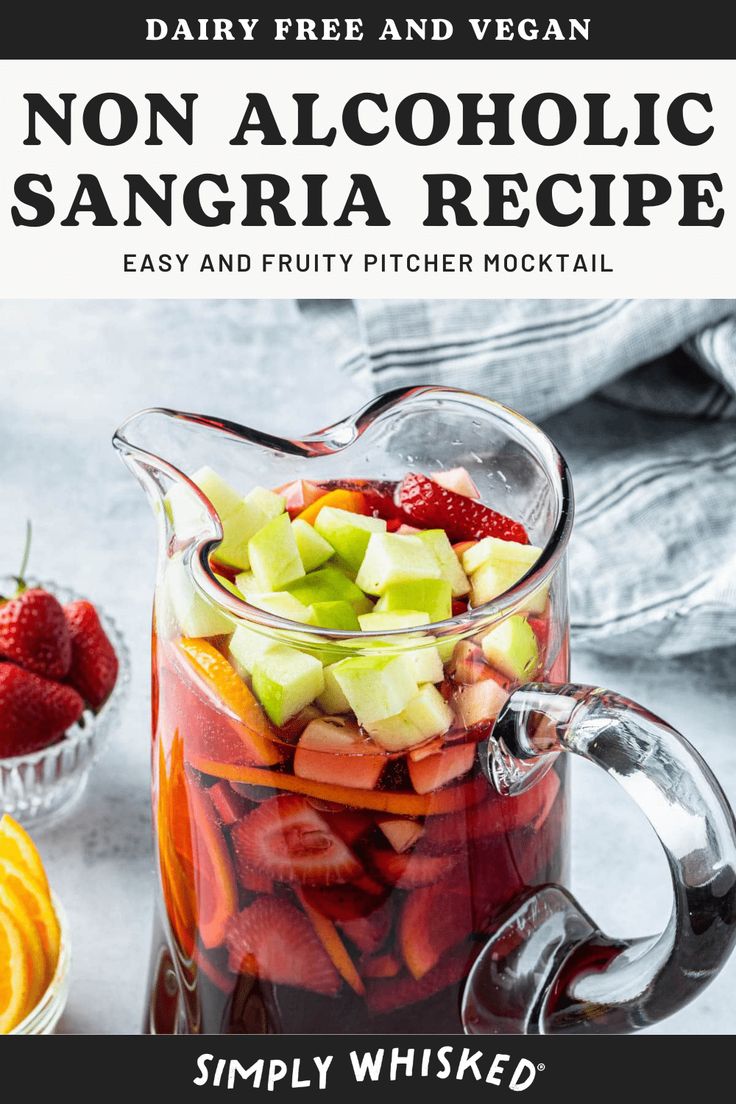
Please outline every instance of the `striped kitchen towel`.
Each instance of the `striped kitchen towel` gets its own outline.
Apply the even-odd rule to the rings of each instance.
[[[578,643],[609,652],[676,654],[736,643],[736,300],[381,300],[303,301],[300,308],[317,332],[321,348],[333,350],[339,367],[363,390],[375,393],[406,385],[428,383],[451,385],[486,394],[542,423],[570,461],[576,489],[577,521],[571,547],[572,628]]]

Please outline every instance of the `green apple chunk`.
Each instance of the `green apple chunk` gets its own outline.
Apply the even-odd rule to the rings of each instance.
[[[399,610],[418,610],[427,613],[430,622],[438,622],[450,618],[452,613],[452,594],[451,585],[445,578],[436,579],[416,580],[389,586],[376,604],[376,612]]]
[[[245,503],[254,516],[259,513],[263,519],[263,524],[285,512],[285,498],[263,487],[255,486],[245,497]]]
[[[301,560],[290,520],[287,514],[281,514],[270,521],[249,541],[248,551],[252,568],[256,579],[263,591],[272,591],[281,589],[306,574]]]
[[[416,536],[384,533],[376,533],[370,537],[364,558],[356,578],[356,583],[365,593],[382,596],[388,587],[417,580],[439,579],[441,575],[439,563],[429,547]]]
[[[312,623],[323,628],[347,631],[354,631],[360,628],[359,620],[350,602],[339,600],[338,601],[320,602],[314,603],[310,608],[312,612]]]
[[[354,513],[337,508],[325,506],[319,512],[315,521],[315,528],[318,534],[334,548],[341,560],[353,570],[357,571],[363,559],[371,534],[385,532],[387,523],[383,519]]]
[[[324,690],[317,700],[317,704],[328,714],[340,714],[350,712],[350,705],[337,680],[334,668],[338,665],[334,664],[324,668]]]
[[[487,662],[503,675],[516,682],[523,682],[533,675],[538,665],[539,657],[538,645],[535,633],[524,617],[517,614],[509,617],[487,633],[481,643],[482,650]]]
[[[253,690],[272,722],[278,726],[282,725],[321,694],[324,689],[323,667],[318,660],[295,649],[282,645],[275,645],[255,660],[252,671]]]
[[[360,724],[365,725],[399,713],[417,693],[418,686],[414,666],[407,655],[390,656],[356,656],[341,661],[333,666],[334,674],[338,684]]]
[[[396,638],[357,638],[348,642],[358,646],[400,650],[412,663],[417,684],[429,682],[434,683],[443,681],[444,675],[443,661],[441,655],[441,646],[435,646],[435,636],[416,633],[406,636],[397,644]]]
[[[429,547],[438,561],[443,578],[450,584],[453,597],[461,597],[469,593],[470,583],[457,555],[454,550],[445,531],[441,529],[432,529],[418,533],[417,537]]]
[[[400,751],[445,733],[450,727],[454,717],[453,710],[433,685],[424,685],[399,714],[371,723],[364,726],[376,743],[390,751]]]
[[[177,534],[183,539],[200,531],[205,521],[205,512],[202,505],[185,483],[173,485],[165,498],[166,507]],[[199,488],[212,505],[222,521],[236,511],[243,502],[243,497],[210,467],[206,466],[199,469],[189,478]]]
[[[276,591],[263,593],[250,594],[246,597],[250,604],[280,617],[304,624],[313,624],[313,618],[312,608],[305,606],[295,598],[287,592]]]
[[[235,579],[235,584],[241,594],[247,596],[262,592],[260,588],[253,572],[249,570],[238,573]]]
[[[258,659],[277,644],[275,640],[245,626],[238,626],[232,636],[229,646],[230,657],[236,666],[251,675],[254,666]]]
[[[358,619],[360,628],[363,632],[377,632],[395,631],[416,628],[429,624],[429,615],[418,609],[405,609],[379,612],[378,610],[360,615]]]
[[[297,519],[292,522],[292,528],[301,559],[306,572],[310,572],[320,567],[335,554],[334,548],[317,532],[313,526],[302,520]]]
[[[319,602],[345,601],[353,605],[363,602],[365,597],[359,587],[341,571],[336,567],[329,565],[286,585],[287,590],[305,604],[312,605]]]
[[[514,565],[518,567],[518,578],[520,578],[534,565],[541,555],[542,549],[536,546],[523,544],[491,537],[486,537],[464,552],[462,561],[464,570],[471,575],[487,562],[491,561],[497,564],[503,564]]]
[[[483,564],[471,577],[471,590],[470,603],[472,607],[477,607],[504,593],[516,584],[527,569],[520,571],[517,564],[497,563],[492,560]],[[546,605],[549,588],[548,582],[537,588],[523,605],[524,612],[535,613],[542,613]]]
[[[164,582],[165,601],[183,635],[191,637],[205,637],[232,633],[234,625],[233,620],[197,590],[188,568],[185,564],[181,553],[171,558],[166,568]]]

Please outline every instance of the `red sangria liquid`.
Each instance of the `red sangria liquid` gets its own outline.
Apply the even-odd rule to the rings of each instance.
[[[233,622],[182,579],[173,550],[156,612],[153,655],[154,721],[154,817],[163,908],[154,939],[147,1029],[156,1033],[460,1033],[460,998],[468,972],[498,918],[532,887],[566,879],[567,823],[561,762],[518,798],[500,798],[480,770],[480,757],[505,699],[515,687],[529,681],[566,682],[568,675],[566,612],[549,582],[512,614],[471,636],[434,637],[431,626],[501,593],[525,574],[538,555],[522,526],[482,505],[466,472],[459,470],[392,482],[295,483],[279,490],[281,510],[258,489],[259,519],[274,511],[240,549],[219,476],[201,473],[201,485],[222,518],[226,538],[211,565],[226,585],[255,605],[295,621],[294,632],[280,642]],[[299,631],[299,624],[356,632],[339,646]],[[254,516],[235,511],[248,535]]]

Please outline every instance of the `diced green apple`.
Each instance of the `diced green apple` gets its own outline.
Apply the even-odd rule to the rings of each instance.
[[[483,564],[471,577],[471,594],[470,603],[472,607],[477,607],[503,594],[514,586],[528,569],[524,569],[520,572],[518,565],[501,562],[497,563],[492,560]],[[546,583],[537,588],[525,602],[523,608],[526,613],[542,613],[545,609],[550,584]]]
[[[381,632],[411,629],[429,624],[429,615],[417,609],[406,609],[381,612],[377,610],[358,616],[359,628],[364,632]]]
[[[483,638],[481,645],[486,661],[499,672],[515,682],[523,682],[533,675],[538,665],[539,653],[536,635],[525,618],[517,614],[507,618],[488,632]]]
[[[324,690],[317,700],[317,704],[328,714],[342,714],[350,711],[350,705],[341,688],[336,678],[334,669],[336,664],[324,667]]]
[[[441,575],[440,565],[430,548],[416,536],[384,533],[375,533],[370,537],[364,558],[356,579],[357,585],[366,593],[381,596],[390,586],[418,580],[439,579]]]
[[[238,589],[243,595],[247,596],[262,592],[260,588],[253,572],[249,570],[241,572],[236,576],[235,583]]]
[[[197,590],[181,553],[169,559],[166,569],[164,583],[165,600],[182,634],[191,637],[206,637],[232,633],[234,625],[233,620]]]
[[[444,578],[439,579],[415,580],[390,586],[385,590],[376,605],[376,613],[399,610],[416,610],[426,612],[431,623],[442,621],[452,617],[452,593],[451,584]]]
[[[245,497],[245,502],[254,516],[259,513],[264,520],[263,524],[283,513],[285,509],[285,498],[277,493],[260,486],[255,486]]]
[[[290,520],[287,514],[281,514],[271,520],[252,537],[248,545],[248,552],[252,568],[258,583],[263,591],[274,591],[282,588],[306,574],[301,560]]]
[[[357,514],[334,507],[324,506],[315,519],[315,530],[335,551],[343,562],[354,571],[358,570],[363,559],[371,534],[385,532],[387,522],[380,518]]]
[[[242,599],[243,598],[243,594],[237,586],[236,584],[226,577],[215,572],[215,577],[221,586],[235,596]]]
[[[435,556],[440,566],[442,577],[450,584],[453,597],[461,597],[469,593],[470,583],[457,555],[453,549],[445,531],[441,529],[433,529],[420,532],[416,535],[429,547]]]
[[[365,597],[359,587],[340,570],[331,564],[302,577],[287,585],[286,589],[306,605],[312,605],[319,602],[346,601],[353,605],[364,602]]]
[[[245,626],[238,626],[232,636],[229,646],[229,653],[236,666],[249,674],[251,674],[256,661],[279,642]]]
[[[466,728],[471,728],[477,724],[494,721],[503,707],[508,697],[508,693],[493,678],[458,687],[453,696],[453,703],[459,719]]]
[[[444,675],[443,661],[441,655],[441,646],[435,646],[435,636],[416,633],[403,638],[397,646],[396,638],[356,638],[347,642],[364,648],[371,647],[386,649],[400,649],[400,653],[409,659],[414,667],[415,678],[418,684],[429,682],[434,683],[443,681]]]
[[[318,568],[335,554],[334,548],[317,532],[313,526],[303,520],[295,519],[292,524],[292,528],[302,563],[306,572],[310,572]]]
[[[173,486],[166,495],[165,501],[168,512],[178,536],[182,539],[194,535],[201,530],[205,515],[201,503],[185,484],[181,483]],[[206,466],[199,469],[189,478],[199,488],[212,505],[223,523],[227,517],[235,512],[242,503],[244,498],[210,467]]]
[[[354,631],[360,628],[359,620],[351,604],[342,600],[337,601],[317,602],[310,607],[312,614],[312,623],[323,628],[347,631]]]
[[[365,727],[376,743],[390,751],[400,751],[442,734],[450,728],[454,715],[451,708],[434,686],[426,685],[421,687],[400,713],[375,722],[368,723]]]
[[[295,776],[333,784],[356,787],[362,789],[373,789],[377,784],[387,760],[385,753],[359,729],[355,723],[346,718],[329,716],[313,719],[301,734],[293,762],[293,768]]]
[[[335,677],[359,722],[364,725],[398,714],[416,694],[418,686],[412,661],[407,655],[390,656],[355,656],[341,661],[333,667]]]
[[[305,606],[290,594],[282,591],[271,592],[250,594],[246,597],[250,604],[275,615],[286,619],[304,624],[313,624],[312,608]]]
[[[542,549],[536,546],[490,537],[486,537],[464,552],[462,559],[464,571],[471,575],[479,569],[484,563],[491,561],[498,564],[518,565],[518,578],[522,577],[536,562],[542,553]]]
[[[324,689],[323,667],[318,660],[295,649],[282,645],[275,645],[254,661],[252,673],[253,690],[273,723],[280,727],[320,695]]]

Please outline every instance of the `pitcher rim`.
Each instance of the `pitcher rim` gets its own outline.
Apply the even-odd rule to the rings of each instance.
[[[383,392],[346,417],[302,438],[283,438],[224,419],[162,407],[143,408],[125,419],[113,433],[112,444],[123,456],[127,454],[151,465],[173,480],[184,483],[200,501],[217,536],[195,541],[185,557],[195,583],[207,598],[238,619],[268,630],[301,634],[328,642],[354,643],[358,639],[387,641],[406,639],[407,629],[364,631],[329,629],[293,621],[253,606],[221,585],[208,559],[224,536],[220,520],[210,501],[185,472],[157,454],[134,444],[125,434],[131,425],[145,416],[155,414],[223,431],[230,437],[306,458],[342,452],[353,444],[384,413],[423,396],[468,401],[483,408],[485,413],[515,427],[523,439],[523,445],[541,462],[555,492],[557,516],[554,527],[536,563],[518,582],[491,600],[445,620],[421,626],[421,632],[443,637],[470,633],[513,612],[556,571],[566,551],[574,520],[574,497],[570,472],[565,458],[546,433],[530,419],[497,400],[459,388],[436,385],[417,385]]]

